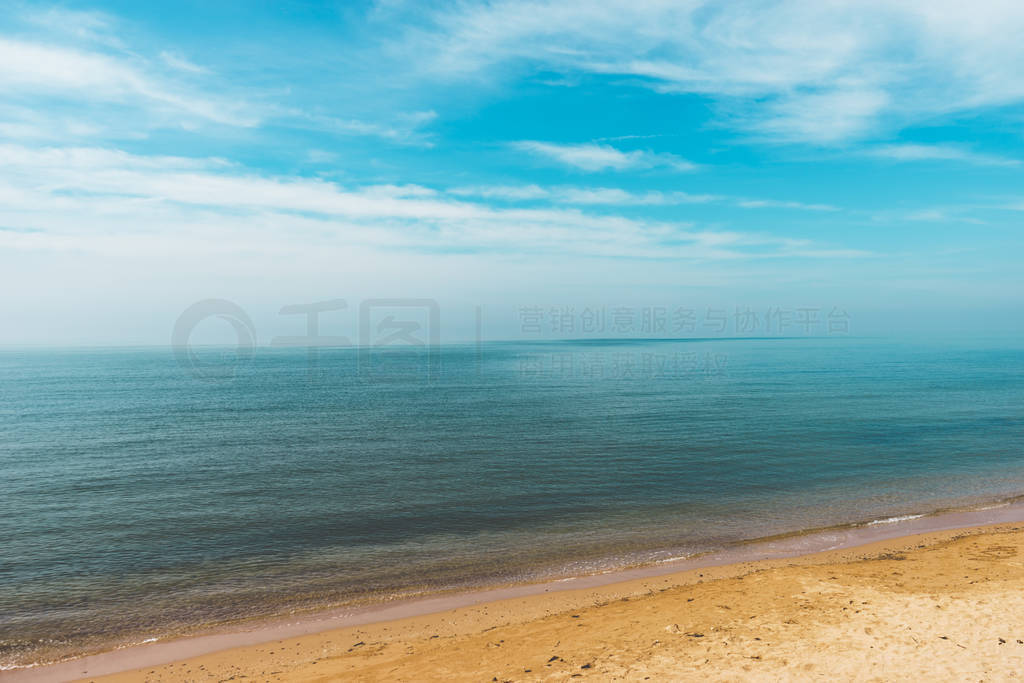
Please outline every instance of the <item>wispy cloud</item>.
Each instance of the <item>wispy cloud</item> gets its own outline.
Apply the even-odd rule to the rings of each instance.
[[[488,199],[511,200],[517,201],[523,200],[546,199],[550,197],[550,191],[535,184],[515,186],[511,185],[475,186],[458,187],[450,189],[449,193],[458,196],[474,196]]]
[[[368,121],[356,119],[345,119],[327,115],[313,114],[293,109],[286,115],[300,127],[311,127],[324,132],[336,134],[375,137],[399,144],[422,147],[432,147],[434,143],[425,127],[437,117],[436,111],[427,111],[398,114],[387,121]]]
[[[205,96],[148,73],[129,58],[33,42],[0,38],[0,86],[8,97],[43,95],[75,101],[85,101],[134,106],[181,117],[237,126],[253,126],[259,122],[244,105]]]
[[[8,247],[102,250],[118,243],[106,238],[117,234],[129,240],[141,233],[162,236],[161,243],[185,234],[191,239],[222,240],[225,230],[238,231],[238,240],[253,225],[278,225],[265,239],[273,239],[279,249],[294,250],[297,234],[310,238],[310,248],[322,243],[415,251],[497,250],[505,254],[542,251],[569,256],[605,256],[618,258],[722,260],[788,258],[864,255],[847,249],[827,249],[806,240],[765,234],[700,228],[688,222],[647,220],[615,215],[593,215],[571,207],[535,208],[504,207],[453,199],[420,185],[377,185],[349,188],[321,180],[265,176],[217,158],[152,157],[99,148],[35,149],[5,144],[0,150],[4,162],[0,176],[0,222],[18,230],[0,239]]]
[[[555,191],[554,197],[556,201],[570,204],[628,206],[690,204],[712,201],[717,198],[710,195],[694,195],[683,192],[672,192],[668,193],[652,191],[638,193],[630,192],[617,188],[561,188]]]
[[[894,3],[877,0],[840,0],[823,4],[789,0],[712,3],[708,1],[639,3],[620,0],[537,0],[519,2],[458,3],[433,12],[422,25],[403,34],[400,52],[415,51],[422,68],[447,79],[492,75],[501,78],[520,69],[544,68],[568,74],[583,72],[632,76],[657,91],[702,94],[724,103],[723,117],[755,134],[772,138],[828,144],[869,137],[884,128],[898,128],[926,118],[1018,102],[1024,99],[1024,77],[1017,66],[1024,57],[1024,4],[999,1],[973,5],[925,0]]]
[[[838,207],[829,204],[811,203],[806,203],[794,201],[763,199],[738,199],[735,204],[743,208],[795,209],[799,210],[816,211],[839,211]]]
[[[42,8],[24,8],[19,17],[26,25],[44,30],[48,35],[67,37],[77,41],[117,48],[123,48],[123,43],[116,34],[115,26],[116,22],[111,16],[97,11],[74,10],[58,6]]]
[[[118,128],[114,122],[89,120],[72,112],[51,113],[27,106],[0,104],[0,139],[16,140],[22,142],[75,142],[104,135],[108,137],[124,139],[141,137],[141,133],[135,130]]]
[[[124,29],[116,18],[98,13],[53,8],[12,13],[8,19],[22,30],[0,34],[0,89],[5,93],[0,108],[0,136],[10,140],[49,140],[79,144],[86,138],[108,141],[131,137],[142,138],[157,129],[170,128],[195,132],[210,124],[253,129],[271,123],[284,128],[307,129],[347,136],[368,136],[404,145],[428,147],[433,144],[425,128],[438,116],[433,110],[421,110],[376,117],[345,117],[339,108],[296,106],[282,91],[231,77],[238,71],[237,64],[229,65],[225,73],[194,60],[172,45],[148,50],[143,46],[125,44],[119,35]]]
[[[168,51],[162,51],[159,55],[163,62],[173,69],[195,74],[202,74],[209,73],[209,69],[194,63],[182,55]]]
[[[574,144],[560,144],[549,142],[526,140],[512,143],[514,148],[581,170],[590,172],[647,169],[658,167],[668,168],[677,171],[692,171],[697,169],[697,165],[675,155],[640,150],[622,151],[610,145],[590,143]]]
[[[545,188],[534,184],[523,186],[470,186],[449,189],[448,193],[460,196],[470,196],[511,201],[541,200],[567,204],[623,206],[696,204],[718,201],[724,198],[717,195],[650,191],[638,193],[625,190],[620,188],[556,186]]]
[[[1020,160],[977,153],[963,147],[948,145],[897,144],[870,148],[867,152],[870,156],[897,161],[952,161],[984,166],[1020,166]]]
[[[891,224],[895,222],[961,224],[984,225],[984,221],[970,214],[979,209],[989,209],[993,207],[981,206],[964,206],[949,205],[945,206],[925,206],[920,208],[908,210],[887,210],[870,213],[871,220],[877,223]]]
[[[913,211],[905,215],[906,220],[918,222],[966,223],[976,225],[983,225],[985,222],[975,217],[963,215],[961,212],[944,209],[921,209],[923,210]]]
[[[653,206],[722,203],[746,209],[785,209],[811,211],[840,211],[839,207],[828,204],[771,199],[756,199],[704,193],[696,194],[679,191],[667,192],[655,191],[633,192],[619,188],[556,186],[545,188],[534,184],[525,186],[472,186],[453,188],[447,192],[459,196],[473,196],[511,201],[541,200],[565,204],[621,206]]]

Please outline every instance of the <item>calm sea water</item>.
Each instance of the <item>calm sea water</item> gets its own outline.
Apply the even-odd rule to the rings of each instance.
[[[443,347],[431,358],[417,350],[360,358],[354,350],[324,350],[311,370],[305,351],[260,349],[231,376],[228,350],[200,352],[202,381],[178,365],[170,350],[0,350],[0,667],[24,664],[241,618],[432,591],[580,573],[679,556],[767,535],[997,499],[1024,493],[1024,347],[1012,344],[906,344],[868,340],[552,342]]]

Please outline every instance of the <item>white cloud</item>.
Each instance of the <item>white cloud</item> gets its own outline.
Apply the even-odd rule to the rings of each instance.
[[[867,153],[872,156],[898,161],[932,161],[937,160],[954,161],[985,166],[1020,166],[1020,161],[1018,160],[976,153],[962,147],[947,145],[898,144],[880,146],[869,149]]]
[[[449,193],[458,196],[473,196],[491,199],[512,200],[528,200],[549,198],[549,191],[534,184],[518,186],[472,186],[452,188]]]
[[[116,170],[176,171],[223,168],[231,165],[225,159],[132,154],[120,150],[90,147],[63,147],[35,148],[4,143],[0,147],[0,162],[9,169],[20,169],[30,172],[30,177],[38,183],[59,182],[60,176],[87,183],[89,173]]]
[[[547,158],[584,171],[595,172],[608,170],[619,171],[660,167],[665,167],[680,171],[691,171],[697,169],[696,165],[675,155],[654,153],[647,151],[622,151],[609,145],[589,143],[579,144],[561,144],[529,140],[512,143],[514,148]]]
[[[173,52],[166,51],[162,51],[159,56],[168,66],[175,70],[198,74],[202,74],[209,73],[209,69],[194,63],[181,55]]]
[[[324,132],[340,134],[377,137],[399,144],[423,147],[433,147],[430,135],[422,129],[438,117],[435,111],[424,111],[399,114],[390,121],[367,121],[355,119],[347,119],[295,110],[291,110],[286,114],[296,122],[308,125]]]
[[[437,196],[438,192],[431,188],[415,184],[399,185],[388,184],[386,185],[376,185],[366,186],[360,189],[362,193],[370,196],[396,198],[414,198],[433,197]]]
[[[618,188],[563,188],[558,191],[556,199],[561,202],[572,204],[595,205],[616,205],[620,206],[633,205],[658,205],[690,202],[679,202],[670,195],[659,192],[632,193]]]
[[[147,73],[129,58],[33,42],[0,38],[0,86],[8,97],[39,95],[57,96],[72,100],[134,105],[141,108],[167,113],[186,120],[193,119],[237,126],[253,126],[259,121],[245,106],[204,96]]]
[[[58,7],[50,7],[45,9],[27,9],[19,17],[29,25],[44,29],[48,34],[65,36],[76,40],[104,45],[117,48],[124,46],[114,33],[114,21],[107,15],[99,12],[74,10]]]
[[[793,201],[764,199],[740,199],[735,203],[742,208],[768,208],[791,209],[814,211],[839,211],[838,207],[829,204],[811,203],[805,203]]]
[[[592,215],[573,208],[506,208],[446,198],[430,188],[414,185],[346,188],[318,179],[262,177],[221,159],[197,159],[169,156],[149,157],[98,148],[36,149],[3,144],[0,148],[0,224],[13,229],[0,235],[0,244],[13,248],[82,249],[89,251],[144,249],[144,237],[159,248],[190,249],[206,243],[232,243],[243,249],[311,250],[352,246],[420,251],[485,250],[508,254],[542,252],[565,255],[652,259],[738,260],[829,255],[849,257],[849,250],[819,249],[807,241],[756,233],[701,229],[687,223],[644,220],[615,215]]]
[[[819,143],[831,143],[868,136],[878,123],[878,117],[889,105],[889,94],[879,89],[847,89],[835,88],[824,91],[780,98],[763,109],[746,115],[746,124],[751,130],[773,139],[784,141],[809,141]]]
[[[953,209],[935,208],[923,209],[910,212],[904,215],[903,219],[910,221],[921,222],[967,223],[977,225],[985,224],[982,220],[969,216],[962,215],[961,211]]]
[[[684,205],[689,204],[726,203],[743,209],[787,209],[813,211],[839,211],[838,207],[828,204],[771,199],[755,199],[712,194],[694,194],[680,191],[666,192],[655,191],[631,192],[620,188],[556,186],[545,188],[535,185],[520,186],[482,186],[453,188],[447,192],[459,196],[472,196],[511,201],[544,200],[557,203],[583,205],[630,206]]]
[[[704,203],[721,199],[714,195],[696,195],[683,192],[674,192],[666,193],[655,191],[636,193],[618,188],[599,187],[595,188],[560,186],[544,188],[534,184],[521,186],[483,186],[452,188],[447,192],[459,196],[470,196],[511,201],[545,200],[565,204],[622,206],[633,205],[663,205]]]
[[[498,77],[540,69],[631,76],[657,91],[705,94],[724,104],[723,115],[761,136],[828,144],[869,137],[880,130],[898,128],[929,118],[1020,102],[1024,97],[1024,74],[1018,66],[1024,58],[1024,5],[1014,0],[993,0],[974,4],[945,0],[836,0],[826,3],[786,0],[713,3],[708,0],[637,2],[625,0],[500,0],[484,3],[460,3],[435,11],[421,26],[402,35],[394,50],[407,57],[413,51],[421,68],[443,78]]]
[[[906,216],[907,220],[918,221],[943,221],[948,220],[948,216],[944,211],[936,209],[926,209],[924,210],[916,211],[911,213]]]
[[[130,131],[125,131],[120,129],[110,130],[108,121],[106,124],[86,120],[71,113],[52,114],[25,106],[7,105],[0,104],[0,139],[9,139],[23,142],[36,141],[61,141],[76,140],[93,137],[105,133],[112,137],[129,138],[138,135]]]
[[[377,119],[341,115],[335,107],[298,106],[284,101],[291,89],[288,82],[272,91],[265,78],[257,86],[218,74],[214,69],[191,59],[172,46],[147,50],[146,46],[126,45],[120,37],[127,25],[101,13],[53,8],[45,10],[26,9],[9,15],[18,32],[0,34],[0,86],[5,102],[0,105],[0,137],[12,140],[37,139],[75,144],[86,138],[112,140],[146,136],[155,128],[179,128],[194,132],[207,123],[254,128],[268,121],[286,126],[348,136],[370,136],[399,144],[427,147],[434,145],[425,129],[438,115],[432,110],[392,113]],[[61,120],[59,112],[73,110],[74,120]],[[266,60],[275,60],[272,50],[259,55]],[[32,111],[29,117],[15,110],[17,106]],[[230,75],[235,64],[227,63],[222,70]],[[262,64],[276,74],[276,65]]]

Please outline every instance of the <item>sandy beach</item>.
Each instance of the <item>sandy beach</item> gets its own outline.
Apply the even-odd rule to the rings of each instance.
[[[1016,677],[1024,668],[1024,524],[1004,523],[884,539],[850,548],[786,558],[733,563],[567,590],[549,586],[538,592],[431,613],[256,643],[186,658],[196,639],[166,643],[159,657],[178,660],[154,665],[154,651],[137,648],[15,673],[11,680],[193,681],[258,680],[293,681],[364,680],[518,681],[587,678],[599,680],[683,680],[698,677],[713,680],[844,677],[859,680],[996,680]],[[95,678],[93,665],[134,669]]]

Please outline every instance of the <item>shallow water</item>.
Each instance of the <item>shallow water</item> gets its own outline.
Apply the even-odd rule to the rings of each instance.
[[[226,350],[204,350],[199,380],[164,349],[0,350],[0,666],[23,664],[183,631],[220,621],[424,592],[586,573],[725,547],[745,539],[852,522],[865,523],[1016,495],[1024,491],[1024,347],[1003,343],[920,344],[832,338],[711,341],[542,342],[453,346],[364,357],[350,349],[322,350],[314,368],[303,350],[257,349],[252,361],[233,368]]]

